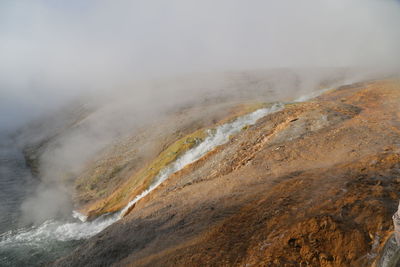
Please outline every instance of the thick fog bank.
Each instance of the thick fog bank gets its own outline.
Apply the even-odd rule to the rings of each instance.
[[[93,1],[49,1],[6,1],[0,2],[0,132],[20,130],[20,143],[30,145],[50,140],[41,153],[40,178],[42,182],[37,191],[22,207],[27,222],[37,222],[71,212],[70,189],[64,184],[80,172],[85,163],[105,147],[122,136],[133,133],[135,129],[181,107],[203,102],[255,99],[270,101],[293,98],[323,87],[338,85],[395,73],[399,69],[398,52],[400,45],[400,3],[393,0],[378,0],[240,1],[199,1],[183,0],[161,1]],[[39,122],[20,128],[34,119]]]
[[[24,223],[39,223],[46,219],[69,216],[72,212],[73,206],[71,199],[73,179],[78,176],[88,162],[96,158],[103,149],[130,135],[134,135],[137,130],[148,125],[154,127],[165,118],[185,108],[193,106],[206,106],[220,103],[250,101],[262,102],[291,101],[299,97],[309,95],[318,90],[330,88],[371,78],[366,72],[359,72],[346,69],[311,69],[298,71],[283,69],[276,70],[243,72],[239,73],[222,73],[210,75],[193,75],[164,80],[155,80],[145,83],[138,83],[134,85],[143,88],[144,93],[139,95],[128,88],[116,90],[111,94],[107,93],[95,99],[83,98],[71,103],[58,111],[48,114],[20,129],[17,139],[21,147],[28,147],[34,153],[38,153],[40,166],[38,170],[41,183],[34,194],[25,201],[22,207]]]
[[[166,1],[92,1],[33,1],[25,0],[17,1],[7,0],[0,2],[0,124],[2,128],[16,126],[31,117],[60,105],[70,98],[85,92],[102,92],[130,85],[132,81],[147,80],[155,77],[172,76],[181,73],[189,73],[285,67],[389,67],[398,64],[400,5],[396,0],[353,0],[263,1],[259,0],[249,1],[236,0],[210,1],[178,0]],[[139,88],[130,88],[140,94],[145,93]]]

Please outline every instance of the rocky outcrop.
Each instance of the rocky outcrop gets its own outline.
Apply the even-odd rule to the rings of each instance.
[[[266,116],[199,160],[171,176],[168,180],[146,197],[139,201],[128,215],[85,242],[71,254],[53,263],[54,266],[300,266],[370,266],[377,262],[385,242],[393,230],[391,215],[396,211],[400,192],[400,90],[398,81],[390,80],[363,83],[346,86],[328,92],[308,102],[288,104],[283,110]]]

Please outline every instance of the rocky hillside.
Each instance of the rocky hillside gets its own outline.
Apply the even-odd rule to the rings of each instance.
[[[157,174],[187,151],[202,142],[207,136],[208,130],[230,120],[258,109],[268,104],[252,102],[244,103],[231,102],[222,104],[204,105],[184,109],[180,112],[172,114],[152,125],[144,127],[138,133],[121,140],[117,143],[104,150],[102,154],[85,167],[85,171],[75,179],[75,202],[81,213],[86,215],[91,219],[106,213],[114,212],[122,209],[132,199],[146,189],[150,185]]]
[[[218,147],[199,160],[173,175],[146,197],[137,202],[129,214],[83,244],[71,254],[53,263],[54,266],[300,266],[371,266],[376,263],[387,239],[393,230],[391,216],[396,210],[400,194],[400,86],[396,79],[355,84],[335,89],[307,102],[287,104],[282,110],[263,117],[254,125],[245,128],[223,145]],[[124,190],[124,183],[120,184],[111,191]],[[186,142],[192,133],[184,133]],[[107,199],[99,207],[108,207]],[[85,203],[85,193],[78,198]],[[87,203],[92,203],[94,198],[87,198]],[[123,157],[115,161],[123,161]]]

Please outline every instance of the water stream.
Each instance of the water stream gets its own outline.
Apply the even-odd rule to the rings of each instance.
[[[65,221],[49,220],[40,225],[28,227],[18,228],[12,223],[2,223],[0,230],[0,266],[33,266],[40,265],[63,255],[78,245],[81,241],[90,237],[98,233],[121,218],[129,208],[156,188],[161,184],[172,174],[178,171],[199,159],[216,147],[228,142],[229,137],[239,132],[246,126],[254,124],[259,119],[269,114],[282,109],[283,104],[276,104],[268,108],[259,109],[249,114],[239,117],[233,121],[219,126],[214,129],[208,131],[208,135],[204,141],[186,152],[175,161],[162,170],[154,179],[150,186],[140,194],[133,199],[126,207],[116,214],[100,217],[92,221],[86,221],[84,216],[75,212],[69,221]],[[0,172],[0,182],[5,183],[16,181],[23,183],[30,179],[23,161],[22,155],[17,153],[17,158],[18,166],[11,166],[2,163],[2,165],[8,172]],[[1,195],[0,196],[2,202],[9,197],[6,193],[3,197],[3,191],[7,189],[7,193],[12,195],[14,193],[9,189],[10,185],[6,184],[0,188]],[[10,207],[11,212],[18,210],[18,206],[23,199],[25,195],[15,197],[18,201]],[[11,220],[8,218],[18,218],[18,213],[11,216],[1,216],[2,220]],[[5,158],[12,158],[9,153],[5,153]],[[16,184],[17,187],[24,186]]]

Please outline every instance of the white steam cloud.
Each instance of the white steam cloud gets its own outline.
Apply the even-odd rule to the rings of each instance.
[[[155,117],[165,109],[205,96],[209,96],[222,88],[229,91],[231,76],[205,82],[204,73],[211,73],[282,68],[308,69],[329,68],[355,68],[373,70],[392,70],[399,68],[398,53],[400,45],[400,2],[393,0],[307,0],[303,1],[287,0],[202,0],[139,1],[123,0],[110,1],[104,0],[71,1],[51,0],[5,0],[0,2],[0,130],[13,129],[36,116],[53,110],[82,95],[96,101],[96,113],[85,119],[85,123],[72,132],[66,133],[53,150],[43,155],[42,178],[45,182],[39,187],[38,194],[24,204],[24,208],[36,221],[54,215],[68,201],[67,190],[57,182],[62,171],[79,172],[80,165],[121,133],[131,131],[139,122]],[[320,73],[312,72],[300,76],[298,89],[315,86],[321,77]],[[274,90],[289,90],[292,84],[286,77],[272,77]],[[154,81],[184,74],[197,79],[175,80],[171,83],[159,83]],[[247,85],[243,83],[232,87],[246,92]],[[258,82],[267,80],[261,73]],[[37,207],[41,208],[43,214],[37,213]],[[49,205],[45,212],[42,207]],[[198,77],[193,73],[203,73]]]
[[[6,0],[0,2],[0,76],[1,126],[14,125],[17,118],[23,119],[27,113],[37,112],[59,104],[72,95],[86,91],[96,91],[115,88],[128,84],[133,80],[143,80],[159,76],[166,76],[186,72],[207,72],[261,68],[318,66],[331,67],[380,67],[397,64],[397,56],[400,45],[400,6],[397,0],[313,0],[299,1],[253,0],[249,1],[237,0],[204,1],[184,0],[158,1],[102,0],[74,1],[22,0],[18,1]]]

